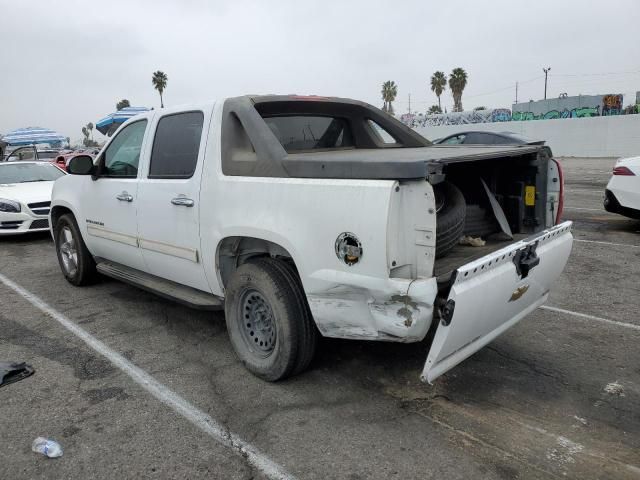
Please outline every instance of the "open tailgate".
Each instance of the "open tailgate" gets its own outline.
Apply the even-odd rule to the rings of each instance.
[[[546,301],[552,284],[561,274],[568,260],[572,246],[571,222],[567,221],[522,240],[458,268],[454,273],[452,286],[445,305],[442,309],[442,317],[436,331],[421,378],[429,383],[486,345]]]

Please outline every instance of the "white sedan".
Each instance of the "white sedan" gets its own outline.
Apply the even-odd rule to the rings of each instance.
[[[0,235],[7,235],[38,231],[47,231],[49,226],[48,216],[50,208],[52,188],[56,179],[67,174],[56,166],[48,162],[23,162],[0,163]]]
[[[632,218],[640,219],[640,157],[632,157],[618,160],[613,170],[613,174],[606,188],[605,193],[604,207],[607,211],[620,214]]]

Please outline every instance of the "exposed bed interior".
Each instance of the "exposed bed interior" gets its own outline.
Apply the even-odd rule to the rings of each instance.
[[[514,242],[527,237],[546,228],[546,210],[548,159],[545,151],[537,153],[471,162],[448,162],[443,169],[446,180],[456,185],[462,192],[465,198],[466,208],[464,235],[487,242],[482,246],[458,245],[434,262],[434,275],[441,281],[447,281],[453,271],[459,267],[500,249]],[[503,211],[514,239],[509,239],[502,231],[490,202],[490,198],[486,191],[483,181]]]
[[[444,257],[436,260],[434,266],[434,274],[438,279],[439,282],[444,281],[448,281],[454,270],[461,266],[483,257],[491,253],[529,236],[529,234],[514,234],[514,239],[504,239],[500,234],[496,234],[484,239],[486,243],[484,246],[457,245]]]

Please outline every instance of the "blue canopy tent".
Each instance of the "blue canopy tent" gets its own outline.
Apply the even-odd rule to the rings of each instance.
[[[66,137],[52,130],[39,127],[28,127],[8,132],[1,140],[12,146],[39,144],[45,143],[51,145],[52,147],[61,146],[67,142]]]
[[[95,126],[98,131],[104,135],[111,136],[120,125],[132,117],[150,110],[148,107],[126,107],[105,117],[98,121]]]

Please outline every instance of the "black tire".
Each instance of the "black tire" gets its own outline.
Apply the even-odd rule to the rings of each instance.
[[[76,286],[81,286],[90,284],[94,282],[97,275],[95,262],[91,254],[88,250],[85,244],[73,214],[64,214],[57,221],[54,227],[54,238],[56,251],[61,270],[67,280],[72,284]]]
[[[317,348],[318,340],[320,335],[313,319],[299,275],[291,263],[284,261],[273,260],[273,265],[280,269],[282,274],[288,277],[288,279],[295,288],[294,289],[299,302],[299,308],[306,313],[304,317],[299,323],[300,329],[300,345],[297,362],[292,375],[296,375],[307,369],[314,357]]]
[[[226,289],[225,308],[226,323],[232,345],[238,357],[246,368],[258,377],[268,381],[277,381],[298,373],[307,368],[314,355],[317,342],[317,332],[299,278],[291,266],[284,261],[270,258],[260,258],[241,265],[232,276]]]
[[[500,231],[499,225],[492,213],[479,205],[467,205],[464,231],[464,235],[475,237],[484,237]]]
[[[456,186],[449,182],[443,182],[434,186],[437,210],[436,242],[436,258],[440,258],[446,255],[454,246],[458,244],[459,240],[463,235],[465,222],[466,210],[466,203],[463,194]]]

